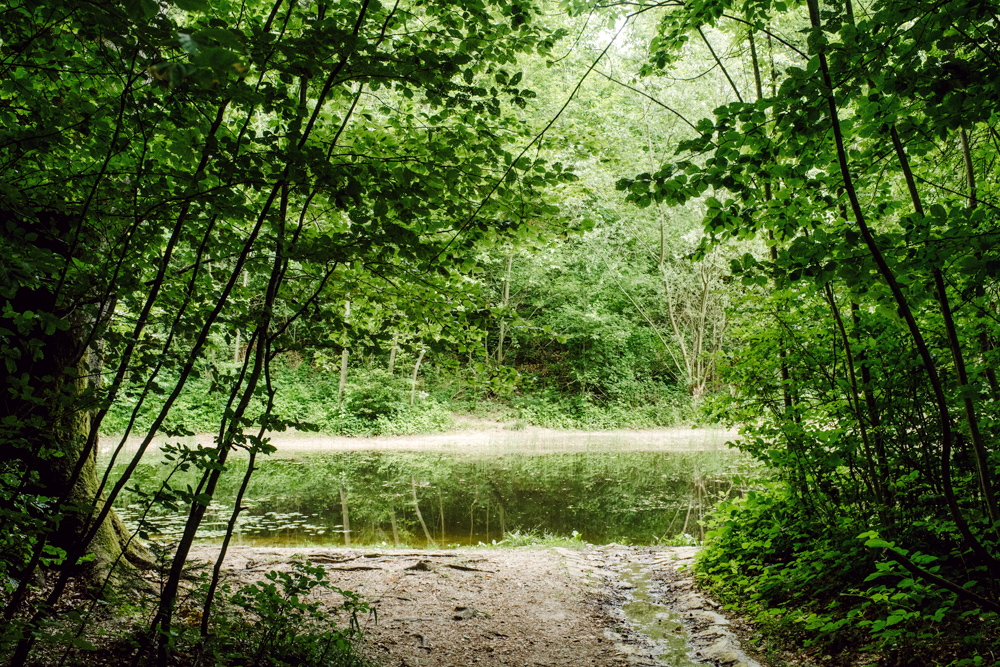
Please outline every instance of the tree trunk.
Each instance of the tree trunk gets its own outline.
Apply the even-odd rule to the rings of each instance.
[[[951,461],[953,437],[949,404],[935,360],[925,340],[923,331],[915,319],[909,302],[896,279],[896,275],[886,260],[868,224],[859,198],[855,189],[839,118],[839,107],[834,93],[835,89],[825,53],[821,46],[817,54],[819,58],[819,72],[825,91],[834,140],[845,191],[848,196],[855,222],[870,256],[890,291],[909,332],[911,340],[920,357],[935,399],[941,430],[941,475],[946,504],[965,543],[989,569],[993,577],[1000,569],[1000,561],[989,552],[970,528],[954,491],[951,478]],[[818,0],[808,0],[810,23],[816,29],[821,29],[821,14]],[[943,290],[938,290],[941,299]]]
[[[342,401],[345,390],[348,370],[349,351],[345,343],[342,353],[341,362],[340,377],[338,389],[338,402]],[[350,311],[351,303],[349,299],[345,306],[345,324],[350,318]]]
[[[445,516],[443,508],[443,497],[442,492],[440,486],[438,488],[439,503],[440,525],[441,545],[445,544]]]
[[[28,327],[9,318],[0,318],[0,327],[20,333],[11,347],[18,358],[13,368],[6,367],[3,381],[8,393],[0,404],[0,435],[7,445],[0,451],[0,462],[23,475],[22,482],[7,502],[23,514],[10,520],[39,526],[41,538],[23,562],[8,562],[19,584],[2,615],[8,621],[22,602],[47,545],[64,551],[69,555],[61,566],[66,574],[83,577],[92,585],[104,585],[116,567],[125,563],[150,565],[153,557],[133,539],[112,510],[87,545],[80,543],[91,527],[93,517],[103,508],[103,498],[98,496],[97,436],[91,433],[91,417],[101,369],[99,350],[89,354],[88,347],[93,347],[95,319],[79,309],[67,316],[69,326],[65,330],[45,328],[41,317]],[[59,316],[52,296],[46,292],[22,289],[10,303],[13,313],[44,313]],[[92,558],[78,567],[78,558],[87,554]]]
[[[423,518],[419,507],[419,503],[416,490],[417,488],[415,481],[415,477],[411,476],[412,493],[415,512],[426,538],[428,544],[433,543],[433,540],[426,524]]]
[[[390,509],[390,518],[392,530],[393,535],[394,547],[398,548],[400,546],[400,542],[397,522],[395,513],[394,509]]]
[[[506,320],[510,299],[510,286],[514,256],[513,250],[508,257],[504,282],[502,301],[501,305],[504,314],[500,321],[499,330],[499,338],[496,353],[497,366],[502,365],[504,360],[504,348],[506,333]]]
[[[342,515],[343,529],[345,541],[345,547],[350,548],[351,546],[349,511],[346,490],[342,483],[339,488],[342,510]]]
[[[409,404],[413,406],[416,389],[418,374],[420,366],[426,352],[426,348],[422,348],[414,366]]]

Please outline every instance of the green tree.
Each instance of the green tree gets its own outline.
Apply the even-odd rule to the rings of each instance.
[[[745,308],[757,320],[740,323],[749,344],[732,358],[730,377],[738,394],[734,417],[748,424],[743,445],[776,470],[785,484],[765,500],[726,510],[708,568],[725,581],[723,561],[745,559],[765,606],[789,600],[775,586],[803,576],[812,595],[833,596],[849,590],[868,602],[851,615],[835,603],[839,621],[822,612],[808,628],[829,639],[845,628],[864,631],[882,650],[905,652],[901,631],[921,638],[919,627],[974,608],[997,613],[1000,564],[995,486],[998,469],[995,372],[997,224],[993,162],[997,155],[994,69],[998,52],[995,11],[984,2],[821,4],[813,0],[803,6],[763,3],[704,3],[665,14],[651,67],[668,69],[682,46],[705,26],[729,26],[773,47],[781,73],[757,67],[760,100],[729,103],[699,125],[701,137],[681,144],[679,157],[654,172],[623,183],[635,203],[680,203],[708,193],[705,248],[730,239],[761,239],[774,249],[769,254],[747,255],[733,265],[752,299]],[[891,598],[873,577],[895,575],[917,584],[912,597]],[[794,542],[765,527],[772,521],[792,521],[801,538]],[[899,610],[920,597],[939,614],[922,616]],[[747,539],[762,529],[769,537]]]
[[[638,407],[686,392],[695,399],[713,387],[715,358],[725,343],[727,287],[721,282],[729,250],[716,253],[707,263],[692,262],[689,257],[697,245],[701,201],[684,208],[652,207],[637,210],[615,191],[616,181],[644,166],[652,172],[680,139],[693,136],[694,122],[734,95],[723,74],[701,60],[712,58],[708,48],[699,44],[674,79],[697,79],[699,89],[692,95],[675,81],[633,74],[646,58],[646,45],[655,32],[655,6],[628,13],[614,11],[559,19],[574,40],[547,63],[529,62],[525,77],[540,82],[538,99],[528,105],[545,111],[532,113],[528,121],[540,124],[562,111],[540,143],[543,156],[569,166],[580,179],[553,192],[565,213],[594,225],[583,237],[551,238],[542,252],[523,257],[503,250],[483,258],[484,282],[495,304],[507,303],[507,319],[491,329],[488,341],[493,360],[502,349],[504,358],[527,378],[543,378],[528,394],[542,385],[558,388],[561,395],[583,395],[602,401]],[[567,89],[575,94],[567,105]]]
[[[173,605],[183,562],[228,456],[236,448],[267,453],[266,433],[287,423],[275,411],[270,365],[281,353],[307,345],[340,346],[366,331],[357,308],[348,323],[343,313],[346,299],[391,302],[393,316],[420,323],[431,320],[457,338],[480,316],[475,302],[460,299],[471,251],[485,240],[519,235],[525,219],[545,219],[554,212],[537,192],[564,177],[562,170],[513,154],[528,130],[511,115],[528,93],[504,70],[520,56],[550,50],[554,37],[536,25],[532,2],[412,3],[346,2],[207,3],[185,0],[164,7],[146,0],[89,4],[55,1],[7,3],[0,11],[1,218],[4,388],[0,482],[4,510],[0,567],[13,586],[4,613],[4,654],[14,642],[12,664],[23,664],[44,618],[80,569],[98,583],[124,558],[142,558],[109,509],[194,373],[208,372],[226,403],[211,450],[177,450],[182,463],[205,471],[197,488],[170,492],[189,517],[155,619],[161,662],[170,650]],[[94,467],[98,431],[110,405],[127,396],[138,412],[153,405],[155,416],[124,477],[112,486],[102,483]],[[61,566],[51,593],[26,625],[18,620],[33,570],[44,562]],[[235,369],[210,368],[214,348],[229,349],[238,330],[246,350]],[[182,422],[167,435],[186,433]]]

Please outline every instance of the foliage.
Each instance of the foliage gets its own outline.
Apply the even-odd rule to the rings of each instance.
[[[708,411],[744,426],[743,449],[774,470],[775,485],[741,504],[724,505],[704,567],[715,586],[745,590],[769,619],[799,601],[778,583],[801,582],[839,604],[787,617],[832,647],[859,636],[890,655],[955,627],[971,633],[953,660],[976,661],[999,640],[969,624],[1000,610],[998,313],[997,32],[995,7],[983,0],[790,4],[758,0],[611,7],[603,17],[626,42],[615,52],[570,19],[547,24],[531,0],[450,1],[273,3],[11,1],[0,8],[0,295],[0,357],[5,371],[0,436],[0,583],[7,595],[0,654],[22,666],[74,577],[112,581],[115,568],[147,559],[110,512],[155,436],[213,432],[213,447],[170,450],[174,471],[197,474],[189,489],[147,493],[187,517],[150,629],[157,629],[157,662],[167,664],[183,562],[234,451],[248,452],[238,499],[248,486],[257,456],[273,452],[265,434],[297,425],[348,433],[409,432],[448,424],[447,406],[503,396],[520,421],[589,428],[690,420],[690,403],[727,382],[733,395],[711,399]],[[421,362],[426,354],[465,372],[446,404],[356,361],[398,346]],[[102,479],[93,464],[100,430],[138,436],[142,443],[119,480]],[[284,385],[275,361],[307,357],[329,375]],[[34,571],[57,567],[50,593],[25,617]],[[692,52],[711,59],[709,73],[683,70]],[[558,58],[552,49],[574,27],[581,37]],[[357,371],[333,386],[337,357]],[[676,81],[698,81],[684,106]],[[560,4],[577,14],[597,7],[576,0]],[[563,116],[568,85],[581,103]],[[700,245],[689,234],[699,217],[706,233]],[[634,210],[609,195],[614,181]],[[622,82],[616,68],[641,74]]]
[[[23,664],[70,580],[82,574],[98,580],[128,562],[140,564],[149,558],[124,533],[110,509],[155,435],[182,436],[213,418],[214,444],[186,462],[202,475],[187,493],[172,497],[187,521],[150,626],[157,627],[156,660],[169,662],[174,606],[184,562],[229,456],[239,448],[254,457],[272,452],[265,434],[294,424],[271,370],[274,360],[306,350],[356,351],[385,347],[395,328],[422,339],[429,349],[474,344],[476,327],[489,312],[469,277],[478,247],[535,236],[528,219],[558,227],[557,210],[539,195],[542,189],[573,178],[563,167],[525,156],[532,133],[513,113],[534,95],[510,69],[523,57],[548,54],[561,35],[538,23],[532,2],[473,2],[457,12],[451,2],[208,3],[199,1],[8,2],[1,8],[0,111],[0,292],[5,401],[0,419],[0,504],[8,509],[0,535],[25,534],[18,544],[3,538],[0,579],[16,588],[4,608],[4,622],[27,623],[16,646],[0,646],[14,666]],[[115,424],[142,441],[127,474],[110,486],[93,466],[99,431],[112,405],[133,411]],[[45,600],[21,617],[35,569],[61,549],[65,554]],[[365,413],[364,424],[385,418],[389,428],[407,416]],[[208,402],[195,401],[196,377],[206,381]],[[193,414],[177,415],[183,394]],[[88,548],[93,557],[86,568],[77,567]],[[419,427],[436,425],[440,410]]]
[[[545,381],[521,378],[521,388],[509,396],[494,396],[482,401],[455,398],[455,385],[468,386],[465,380],[452,369],[429,369],[414,393],[414,405],[410,405],[411,381],[374,367],[351,367],[342,401],[338,401],[338,373],[320,366],[278,364],[272,374],[273,382],[282,388],[275,398],[275,410],[298,424],[298,429],[343,436],[400,435],[446,431],[455,425],[453,413],[478,413],[494,418],[549,428],[596,430],[674,426],[708,421],[691,404],[688,394],[676,386],[633,381],[633,396],[606,401],[545,387]],[[213,382],[203,378],[193,378],[176,400],[176,409],[165,422],[165,428],[181,432],[204,433],[214,430],[216,415],[225,408],[226,396],[213,390]],[[132,392],[125,388],[125,399],[113,405],[101,426],[104,437],[120,436],[128,425],[134,405],[128,399]],[[147,428],[157,414],[151,405],[139,411],[134,428]]]
[[[655,34],[656,9],[647,6],[634,12],[618,5],[572,18],[552,19],[579,37],[574,47],[541,68],[538,60],[526,63],[525,77],[539,82],[537,108],[529,123],[559,116],[539,146],[541,153],[570,168],[578,178],[554,191],[564,214],[580,220],[584,235],[553,239],[531,254],[519,246],[492,247],[478,257],[483,293],[494,307],[494,318],[487,322],[484,364],[508,364],[533,381],[522,388],[527,395],[551,389],[569,398],[580,394],[593,404],[640,409],[665,393],[687,393],[692,404],[720,388],[714,360],[727,344],[724,307],[731,296],[723,280],[729,258],[721,252],[710,262],[691,262],[690,255],[697,244],[701,205],[636,209],[613,192],[616,180],[634,173],[637,165],[654,165],[669,155],[677,141],[691,135],[690,119],[697,121],[727,99],[716,84],[722,74],[704,71],[705,48],[692,48],[677,79],[698,78],[703,85],[687,90],[669,81],[628,76],[640,67],[649,41]],[[571,103],[566,106],[565,90],[579,84]],[[616,30],[593,31],[602,22]]]
[[[686,396],[677,391],[664,390],[660,395],[643,402],[597,402],[588,396],[573,395],[567,396],[553,390],[532,392],[511,401],[518,418],[530,424],[550,428],[589,430],[603,430],[627,428],[646,428],[660,426],[674,426],[691,422],[696,418]]]
[[[705,549],[699,553],[696,567],[699,580],[731,607],[749,612],[768,633],[790,644],[816,646],[829,655],[862,649],[885,654],[934,656],[939,662],[946,656],[974,656],[999,641],[995,631],[997,614],[967,607],[945,591],[912,576],[887,555],[873,550],[870,535],[854,535],[857,523],[844,515],[837,526],[804,523],[801,518],[809,511],[785,484],[777,483],[749,493],[742,499],[722,501],[709,518]],[[942,576],[954,576],[964,568],[958,559],[911,553],[912,560]],[[915,527],[905,538],[910,542],[933,543],[947,538],[947,530]]]
[[[444,431],[453,426],[454,419],[448,409],[432,397],[420,393],[412,406],[408,404],[410,391],[406,381],[379,370],[356,369],[351,375],[342,400],[338,401],[338,374],[321,368],[314,369],[302,364],[296,367],[280,363],[272,373],[273,382],[281,386],[282,390],[274,399],[275,410],[297,424],[300,431],[314,430],[333,435],[359,436],[374,435],[397,435]],[[165,422],[165,429],[195,433],[210,433],[216,426],[217,415],[225,409],[226,396],[214,390],[214,382],[196,377],[178,397],[175,412]],[[104,436],[118,436],[125,431],[132,414],[132,404],[123,400],[113,406],[101,426]],[[138,412],[135,428],[148,428],[156,414],[150,406]]]
[[[509,547],[513,548],[522,547],[558,547],[581,548],[586,546],[580,533],[575,530],[568,536],[560,536],[549,533],[532,530],[516,530],[505,533],[500,541],[494,540],[492,544],[484,546]]]
[[[730,350],[723,373],[734,393],[723,410],[730,421],[744,425],[741,447],[772,468],[776,485],[741,503],[723,507],[701,567],[705,577],[734,599],[745,595],[765,619],[838,650],[857,640],[900,664],[981,660],[1000,640],[989,630],[982,634],[973,619],[991,620],[1000,609],[1000,512],[996,501],[998,417],[996,271],[998,252],[996,106],[996,16],[983,2],[822,3],[812,0],[804,4],[711,1],[664,12],[645,73],[670,74],[682,51],[713,28],[727,33],[744,56],[717,60],[717,67],[742,69],[743,76],[727,76],[735,98],[695,125],[699,136],[680,142],[675,157],[643,174],[621,180],[618,187],[638,206],[705,203],[703,257],[733,242],[747,249],[730,267],[743,292],[736,309],[738,346]],[[797,595],[797,589],[821,595],[818,605]]]
[[[665,535],[655,540],[655,544],[659,546],[670,547],[701,546],[701,542],[695,537],[688,533],[679,533],[670,537]]]
[[[265,580],[246,585],[228,594],[221,605],[209,640],[201,650],[219,665],[265,665],[271,667],[302,665],[310,667],[362,667],[367,663],[356,651],[361,630],[361,620],[374,610],[357,594],[330,586],[323,567],[294,561],[291,571],[271,571],[265,574]],[[342,597],[342,601],[332,612],[317,596],[321,594]]]

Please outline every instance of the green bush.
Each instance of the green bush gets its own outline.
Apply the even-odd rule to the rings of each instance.
[[[739,608],[756,618],[770,636],[796,645],[819,646],[825,653],[837,653],[849,648],[889,655],[909,655],[902,664],[927,664],[928,656],[951,655],[958,665],[964,659],[972,660],[987,647],[995,651],[1000,648],[996,614],[982,612],[944,590],[914,578],[880,548],[887,544],[846,513],[839,515],[834,526],[808,522],[811,509],[782,483],[772,483],[739,499],[722,502],[709,518],[705,544],[695,563],[698,580],[732,608]],[[914,562],[945,577],[962,559],[952,561],[923,554],[908,554]],[[926,526],[915,525],[907,542],[934,542]]]
[[[327,580],[324,568],[304,563],[294,563],[292,572],[272,571],[265,575],[266,580],[243,586],[234,593],[227,592],[216,611],[213,633],[203,649],[212,659],[217,667],[231,666],[250,667],[362,667],[369,664],[357,650],[361,633],[359,619],[373,610],[358,594],[332,587]],[[342,598],[342,602],[332,610],[310,596],[325,590]]]
[[[456,377],[428,371],[440,384],[416,391],[410,406],[411,380],[379,369],[351,368],[342,400],[338,400],[339,372],[302,364],[296,366],[277,364],[271,378],[276,391],[273,414],[306,430],[313,429],[326,434],[351,436],[402,435],[444,431],[454,427],[453,412],[475,414],[484,417],[558,429],[596,430],[661,427],[704,421],[686,393],[675,386],[654,380],[642,381],[633,377],[607,378],[617,399],[605,400],[591,394],[569,393],[526,380],[522,393],[480,400],[476,393],[455,399],[456,395],[471,392],[455,391]],[[162,430],[186,433],[209,433],[217,431],[228,398],[208,376],[191,378]],[[105,436],[124,432],[139,396],[127,387],[117,402],[112,406],[100,429]],[[152,422],[163,400],[156,394],[146,398],[138,415],[134,432],[143,432]],[[260,397],[248,414],[259,415],[265,404]]]
[[[365,372],[348,387],[344,400],[345,410],[363,420],[374,421],[381,419],[391,422],[406,408],[409,398],[409,392],[403,381],[385,371],[379,370]]]
[[[448,408],[419,390],[410,406],[410,382],[381,370],[352,369],[342,401],[338,401],[339,374],[311,368],[303,364],[296,367],[281,365],[276,367],[272,383],[277,388],[273,412],[281,418],[328,434],[357,436],[378,435],[397,435],[443,431],[455,425]],[[228,397],[214,389],[215,385],[207,378],[192,378],[178,399],[164,430],[182,430],[189,433],[216,432]],[[126,390],[120,400],[113,406],[102,424],[102,434],[120,434],[125,430],[138,397]],[[161,402],[146,400],[138,416],[136,427],[140,432],[151,425]],[[257,414],[264,408],[262,398],[257,405]]]
[[[664,391],[657,401],[636,406],[613,402],[602,403],[585,396],[577,395],[567,396],[550,389],[536,394],[515,398],[512,402],[517,418],[529,424],[550,428],[593,430],[602,430],[624,428],[643,428],[673,426],[693,422],[693,412],[686,397],[674,392]]]

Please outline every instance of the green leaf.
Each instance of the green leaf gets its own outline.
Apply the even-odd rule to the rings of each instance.
[[[231,69],[241,61],[240,55],[226,48],[220,47],[211,47],[203,50],[193,60],[196,64],[218,70]]]
[[[240,51],[244,48],[242,37],[238,32],[227,28],[219,27],[211,27],[196,31],[193,36],[200,44],[207,44],[214,41],[219,45],[235,50]]]
[[[873,538],[865,541],[865,546],[869,548],[885,548],[892,549],[896,546],[892,543],[880,538]]]
[[[178,41],[182,49],[190,56],[197,56],[200,51],[199,44],[192,35],[184,33],[178,33]]]
[[[195,13],[196,12],[208,12],[211,8],[208,0],[172,0],[173,4],[184,11]]]

